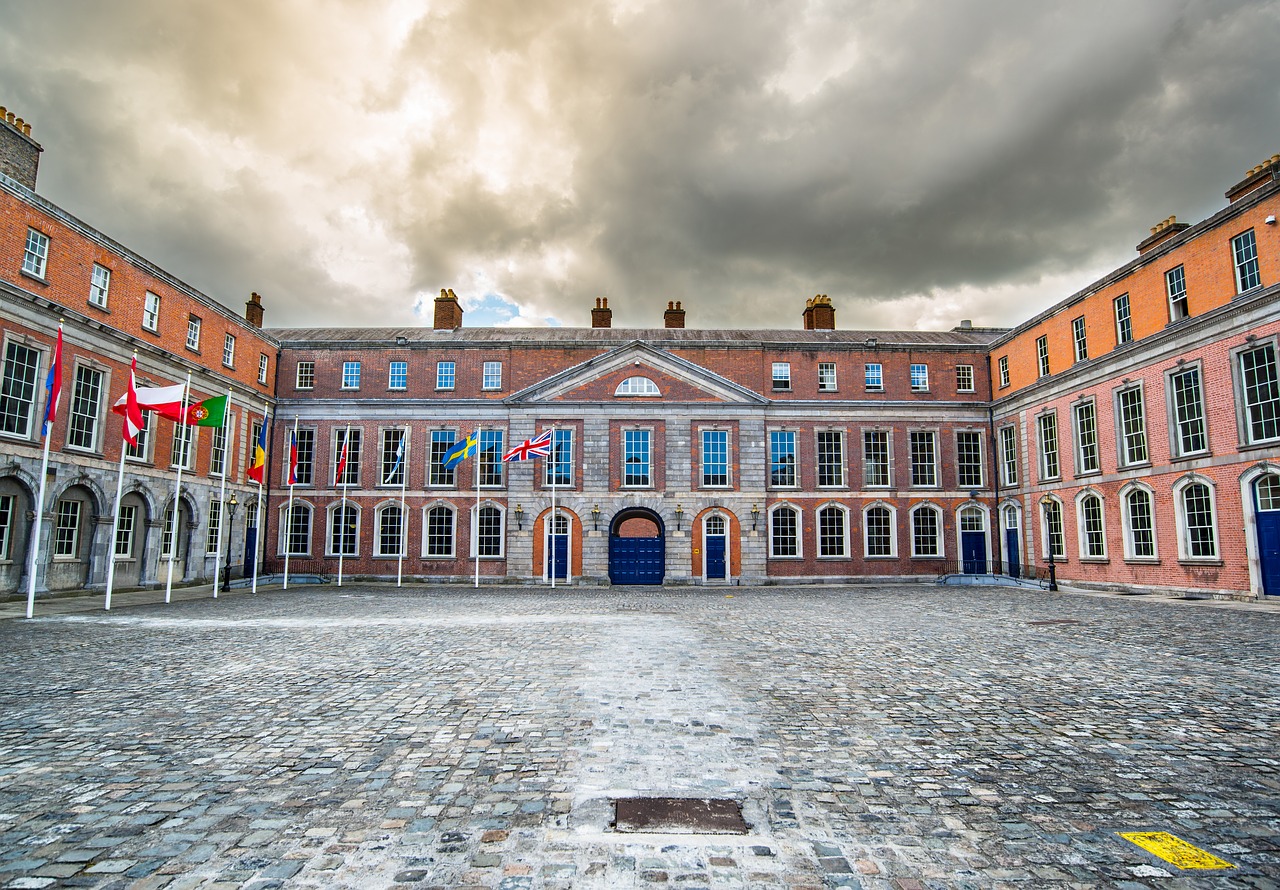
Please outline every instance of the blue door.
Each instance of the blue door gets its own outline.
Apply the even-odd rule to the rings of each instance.
[[[708,580],[724,580],[726,576],[725,539],[723,535],[714,536],[710,535],[705,538],[706,576]]]
[[[552,557],[552,570],[554,578],[558,580],[565,580],[568,576],[568,566],[569,536],[565,534],[555,534],[553,538],[553,545],[551,549]]]
[[[243,569],[243,576],[248,577],[253,575],[254,563],[255,556],[257,552],[256,543],[257,528],[250,528],[246,530]]]
[[[611,582],[616,584],[662,585],[665,573],[665,538],[624,538],[613,536],[610,540],[610,556],[609,573]]]
[[[964,574],[986,574],[986,537],[985,532],[962,532],[961,537],[963,569]]]
[[[1256,521],[1261,578],[1265,595],[1280,596],[1280,477],[1269,475],[1261,478],[1255,484]]]
[[[1015,578],[1020,577],[1019,534],[1019,530],[1016,528],[1008,528],[1006,531],[1006,555],[1008,566],[1008,575]]]

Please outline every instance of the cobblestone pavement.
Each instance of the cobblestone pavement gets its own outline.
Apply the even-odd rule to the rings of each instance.
[[[1280,887],[1280,614],[1204,607],[1146,598],[1094,597],[1009,589],[912,586],[809,589],[492,591],[368,587],[299,589],[0,623],[0,887],[272,887],[697,888]],[[643,796],[729,798],[742,803],[747,835],[623,834],[611,829],[612,799]],[[1164,830],[1237,865],[1232,871],[1183,871],[1117,836],[1132,830]]]

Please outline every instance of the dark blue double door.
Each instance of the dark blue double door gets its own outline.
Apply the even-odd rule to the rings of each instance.
[[[628,538],[614,536],[610,537],[609,570],[610,581],[614,584],[662,585],[665,574],[665,541],[664,537]]]

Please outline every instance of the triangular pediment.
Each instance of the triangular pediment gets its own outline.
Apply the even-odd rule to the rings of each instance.
[[[633,341],[554,375],[505,399],[510,404],[557,402],[679,402],[683,403],[710,402],[763,405],[768,401],[752,391],[697,364],[640,341]],[[656,385],[658,395],[618,395],[618,387],[629,377],[646,378]]]

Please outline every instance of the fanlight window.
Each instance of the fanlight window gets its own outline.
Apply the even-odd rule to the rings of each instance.
[[[659,388],[651,379],[641,376],[633,376],[622,381],[615,392],[615,396],[657,396],[661,395]]]

